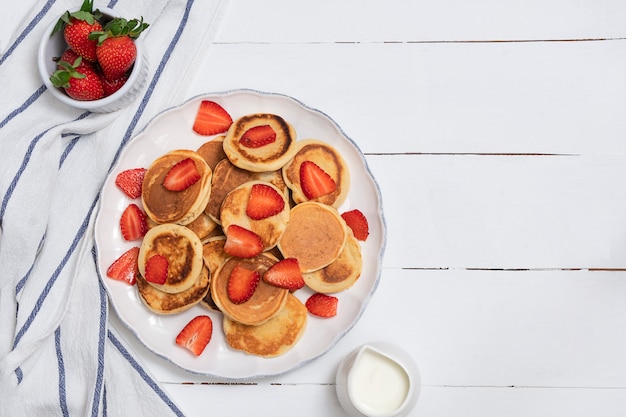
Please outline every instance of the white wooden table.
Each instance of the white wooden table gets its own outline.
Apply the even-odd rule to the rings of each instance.
[[[306,366],[277,377],[226,385],[181,370],[151,354],[129,333],[128,338],[147,366],[187,416],[276,415],[275,403],[281,403],[278,415],[342,416],[333,385],[337,364],[348,352],[366,341],[385,340],[399,344],[411,353],[421,369],[422,393],[412,416],[623,416],[626,412],[626,3],[622,0],[531,0],[512,2],[488,0],[320,1],[310,2],[237,0],[232,2],[189,95],[242,88],[285,93],[329,114],[361,148],[382,191],[388,236],[380,284],[360,321],[330,352]]]

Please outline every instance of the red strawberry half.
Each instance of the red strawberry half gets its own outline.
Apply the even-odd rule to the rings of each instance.
[[[229,226],[226,232],[226,241],[223,250],[228,254],[235,257],[244,258],[251,258],[260,254],[263,250],[263,243],[260,237],[252,231],[234,224]]]
[[[227,293],[230,300],[235,304],[240,304],[249,300],[254,293],[260,280],[260,275],[258,271],[248,269],[238,264],[232,270],[227,283]]]
[[[307,310],[312,314],[319,317],[328,318],[336,316],[337,312],[338,298],[330,295],[319,293],[315,293],[309,297],[305,303]]]
[[[176,344],[187,349],[196,356],[199,356],[204,350],[210,341],[212,336],[213,324],[211,318],[205,315],[201,315],[193,318],[180,332],[175,339]]]
[[[285,288],[293,291],[304,287],[305,283],[300,269],[298,260],[295,258],[286,258],[271,266],[263,275],[263,280],[267,283],[281,288]]]
[[[197,182],[201,178],[194,161],[190,158],[186,158],[175,164],[169,171],[164,179],[163,186],[170,191],[181,191],[186,189]]]
[[[267,145],[276,141],[276,133],[273,128],[269,125],[260,125],[251,128],[245,132],[239,140],[239,142],[242,146],[250,148],[256,148],[261,147]]]
[[[131,204],[123,211],[120,221],[120,228],[123,238],[127,241],[137,240],[143,237],[146,233],[148,229],[146,214],[135,204]]]
[[[369,234],[369,227],[367,219],[361,211],[357,209],[354,209],[343,213],[341,216],[345,221],[347,225],[351,228],[356,239],[361,241],[365,241]]]
[[[333,192],[336,188],[336,184],[329,174],[327,173],[315,163],[307,160],[302,163],[300,167],[300,185],[303,192],[308,199],[314,199]]]
[[[115,183],[130,199],[135,199],[141,196],[142,189],[142,185],[146,170],[145,168],[135,168],[121,171],[116,177]]]
[[[167,281],[168,271],[169,264],[167,258],[161,254],[157,254],[150,257],[146,263],[145,270],[145,278],[148,282],[161,285]]]
[[[201,102],[196,115],[193,126],[193,130],[197,133],[201,135],[209,136],[226,132],[233,122],[231,117],[225,109],[217,103],[209,100],[203,100]]]
[[[138,273],[138,262],[139,247],[133,247],[124,253],[110,265],[107,271],[107,276],[112,279],[126,282],[131,285],[134,285],[136,281],[136,277]]]
[[[257,183],[251,187],[251,191],[246,208],[246,213],[252,220],[259,220],[273,216],[279,213],[284,209],[285,203],[283,197],[271,186],[264,184]]]

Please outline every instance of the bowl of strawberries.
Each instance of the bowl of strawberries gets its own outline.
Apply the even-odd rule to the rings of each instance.
[[[143,52],[143,46],[139,36],[149,25],[141,19],[127,19],[116,14],[114,10],[107,8],[93,9],[93,0],[85,0],[80,8],[67,11],[51,24],[42,37],[38,52],[38,68],[42,79],[47,88],[56,99],[70,106],[96,112],[110,112],[118,110],[126,106],[134,99],[145,84],[147,76],[147,64]]]

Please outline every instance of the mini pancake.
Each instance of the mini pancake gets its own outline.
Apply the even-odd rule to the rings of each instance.
[[[224,200],[221,208],[220,215],[223,230],[227,230],[230,225],[235,224],[252,231],[258,235],[261,239],[265,250],[275,247],[278,241],[285,230],[290,217],[290,209],[288,199],[278,188],[267,182],[261,181],[251,181],[241,185],[229,193]],[[263,184],[273,188],[282,199],[284,203],[284,208],[280,213],[260,220],[251,219],[246,213],[246,209],[252,188],[255,184]]]
[[[168,274],[165,284],[149,284],[162,291],[169,293],[179,293],[188,289],[196,282],[203,266],[202,251],[202,243],[196,234],[186,227],[171,223],[158,225],[150,229],[143,238],[138,257],[138,265],[141,276],[145,277],[146,264],[153,255],[160,254],[166,257],[168,261]]]
[[[193,231],[202,241],[208,238],[218,226],[216,222],[209,216],[206,213],[202,212],[197,218],[190,223],[186,225],[189,229]]]
[[[278,314],[263,324],[256,326],[245,325],[231,320],[225,316],[223,320],[223,327],[227,343],[234,349],[242,351],[246,353],[268,358],[282,355],[291,349],[298,341],[306,329],[307,319],[307,309],[299,299],[290,293],[284,307]]]
[[[289,290],[280,288],[266,283],[261,278],[255,291],[251,298],[242,304],[235,304],[230,301],[227,292],[228,281],[233,268],[238,264],[248,269],[258,271],[261,276],[273,265],[277,262],[276,258],[268,254],[262,254],[254,258],[244,259],[233,257],[226,260],[211,279],[210,290],[213,300],[223,314],[232,320],[240,323],[254,326],[262,324],[278,313],[285,304]]]
[[[188,150],[174,150],[163,155],[155,160],[146,171],[142,187],[142,204],[147,215],[156,223],[177,223],[183,225],[189,224],[199,216],[207,205],[210,196],[212,171],[204,159],[194,151]],[[177,163],[187,158],[192,158],[201,177],[199,181],[182,191],[170,191],[163,186],[163,182],[170,169]]]
[[[214,277],[218,269],[224,262],[230,256],[223,251],[223,248],[226,240],[226,236],[215,236],[217,237],[212,237],[207,241],[203,243],[203,260],[205,265],[208,269],[211,277]],[[201,304],[205,307],[211,310],[219,311],[219,309],[213,300],[210,292],[210,290],[202,300]]]
[[[322,293],[333,293],[342,291],[352,286],[358,279],[361,275],[362,269],[362,258],[360,245],[356,238],[349,232],[346,243],[342,251],[336,260],[327,266],[316,271],[302,274],[306,285],[314,291]]]
[[[276,114],[258,113],[244,116],[234,121],[228,131],[224,140],[224,151],[232,163],[240,168],[255,172],[261,172],[279,170],[292,158],[295,153],[296,132],[293,126]],[[270,125],[276,134],[276,141],[256,148],[245,146],[239,141],[250,128],[264,125]]]
[[[209,272],[207,268],[203,268],[198,278],[191,287],[179,293],[172,294],[161,291],[146,281],[142,276],[138,276],[137,281],[137,286],[138,292],[143,303],[152,311],[158,314],[172,314],[179,313],[186,310],[199,303],[209,291]]]
[[[223,150],[223,142],[224,136],[218,136],[213,139],[206,142],[199,147],[196,151],[201,157],[203,157],[211,169],[214,170],[217,163],[227,157]]]
[[[350,173],[348,167],[340,153],[332,146],[324,142],[313,139],[307,139],[299,142],[297,146],[297,151],[293,159],[284,166],[282,171],[285,182],[292,192],[292,198],[297,203],[301,203],[309,200],[302,190],[300,182],[300,167],[303,162],[308,160],[314,162],[334,180],[336,187],[335,191],[311,200],[320,202],[334,207],[338,207],[346,200],[350,185]]]
[[[204,212],[219,224],[221,224],[220,211],[224,199],[229,192],[241,185],[249,181],[258,180],[270,182],[287,194],[287,187],[283,179],[282,172],[279,170],[264,172],[251,172],[237,167],[231,163],[228,159],[224,159],[217,164],[213,173],[211,194],[207,205]]]
[[[303,273],[312,272],[327,266],[337,259],[342,251],[348,236],[348,227],[335,208],[318,202],[306,202],[297,205],[291,209],[289,222],[278,243],[278,247],[285,258],[297,258]]]

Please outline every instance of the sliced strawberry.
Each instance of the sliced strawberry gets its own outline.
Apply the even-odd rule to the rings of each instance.
[[[201,178],[194,161],[190,158],[185,158],[174,165],[167,173],[162,186],[171,191],[181,191],[186,189],[197,182]]]
[[[148,229],[147,218],[143,211],[135,204],[131,203],[123,212],[120,221],[120,228],[123,238],[128,241],[136,240],[142,238],[146,233]]]
[[[230,115],[222,106],[215,102],[207,100],[201,101],[193,125],[193,129],[197,134],[208,136],[226,132],[233,122]]]
[[[260,275],[258,271],[248,269],[239,264],[237,264],[232,270],[227,283],[227,293],[230,300],[235,304],[241,304],[249,300],[254,293],[260,280]]]
[[[110,265],[107,271],[107,276],[112,279],[126,282],[131,285],[134,285],[136,281],[136,277],[138,273],[138,263],[137,263],[139,251],[139,247],[133,247],[124,253]]]
[[[261,238],[257,234],[252,231],[234,224],[229,226],[226,232],[226,236],[227,238],[223,250],[229,255],[241,258],[250,258],[259,255],[263,250],[263,244]]]
[[[332,192],[336,189],[336,184],[329,174],[327,173],[315,163],[307,160],[302,163],[300,167],[300,185],[305,196],[309,199],[314,199]]]
[[[319,293],[315,293],[309,297],[305,303],[306,309],[312,314],[324,318],[328,318],[336,316],[337,312],[338,298],[330,295]]]
[[[285,288],[293,291],[304,287],[305,283],[300,269],[298,260],[295,258],[286,258],[271,266],[263,275],[263,280],[267,283],[281,288]]]
[[[169,262],[165,256],[161,254],[157,254],[150,257],[146,263],[145,270],[145,278],[148,282],[161,285],[167,281]]]
[[[284,209],[285,203],[283,197],[271,186],[264,184],[257,183],[252,186],[246,209],[246,213],[252,220],[259,220],[273,216],[279,213]]]
[[[273,128],[269,125],[260,125],[251,128],[245,132],[239,140],[239,142],[242,146],[250,148],[258,148],[267,145],[276,141],[276,133]]]
[[[146,170],[145,168],[134,168],[123,171],[118,174],[116,178],[115,183],[129,198],[133,199],[137,198],[141,196],[142,189],[142,185]]]
[[[351,228],[356,239],[361,241],[365,241],[369,234],[369,227],[367,219],[361,211],[357,209],[354,209],[343,213],[341,216],[345,221],[347,225]]]
[[[177,336],[175,340],[177,345],[186,348],[196,356],[200,355],[211,340],[213,328],[213,324],[211,318],[205,315],[201,315],[193,318],[181,331]]]

